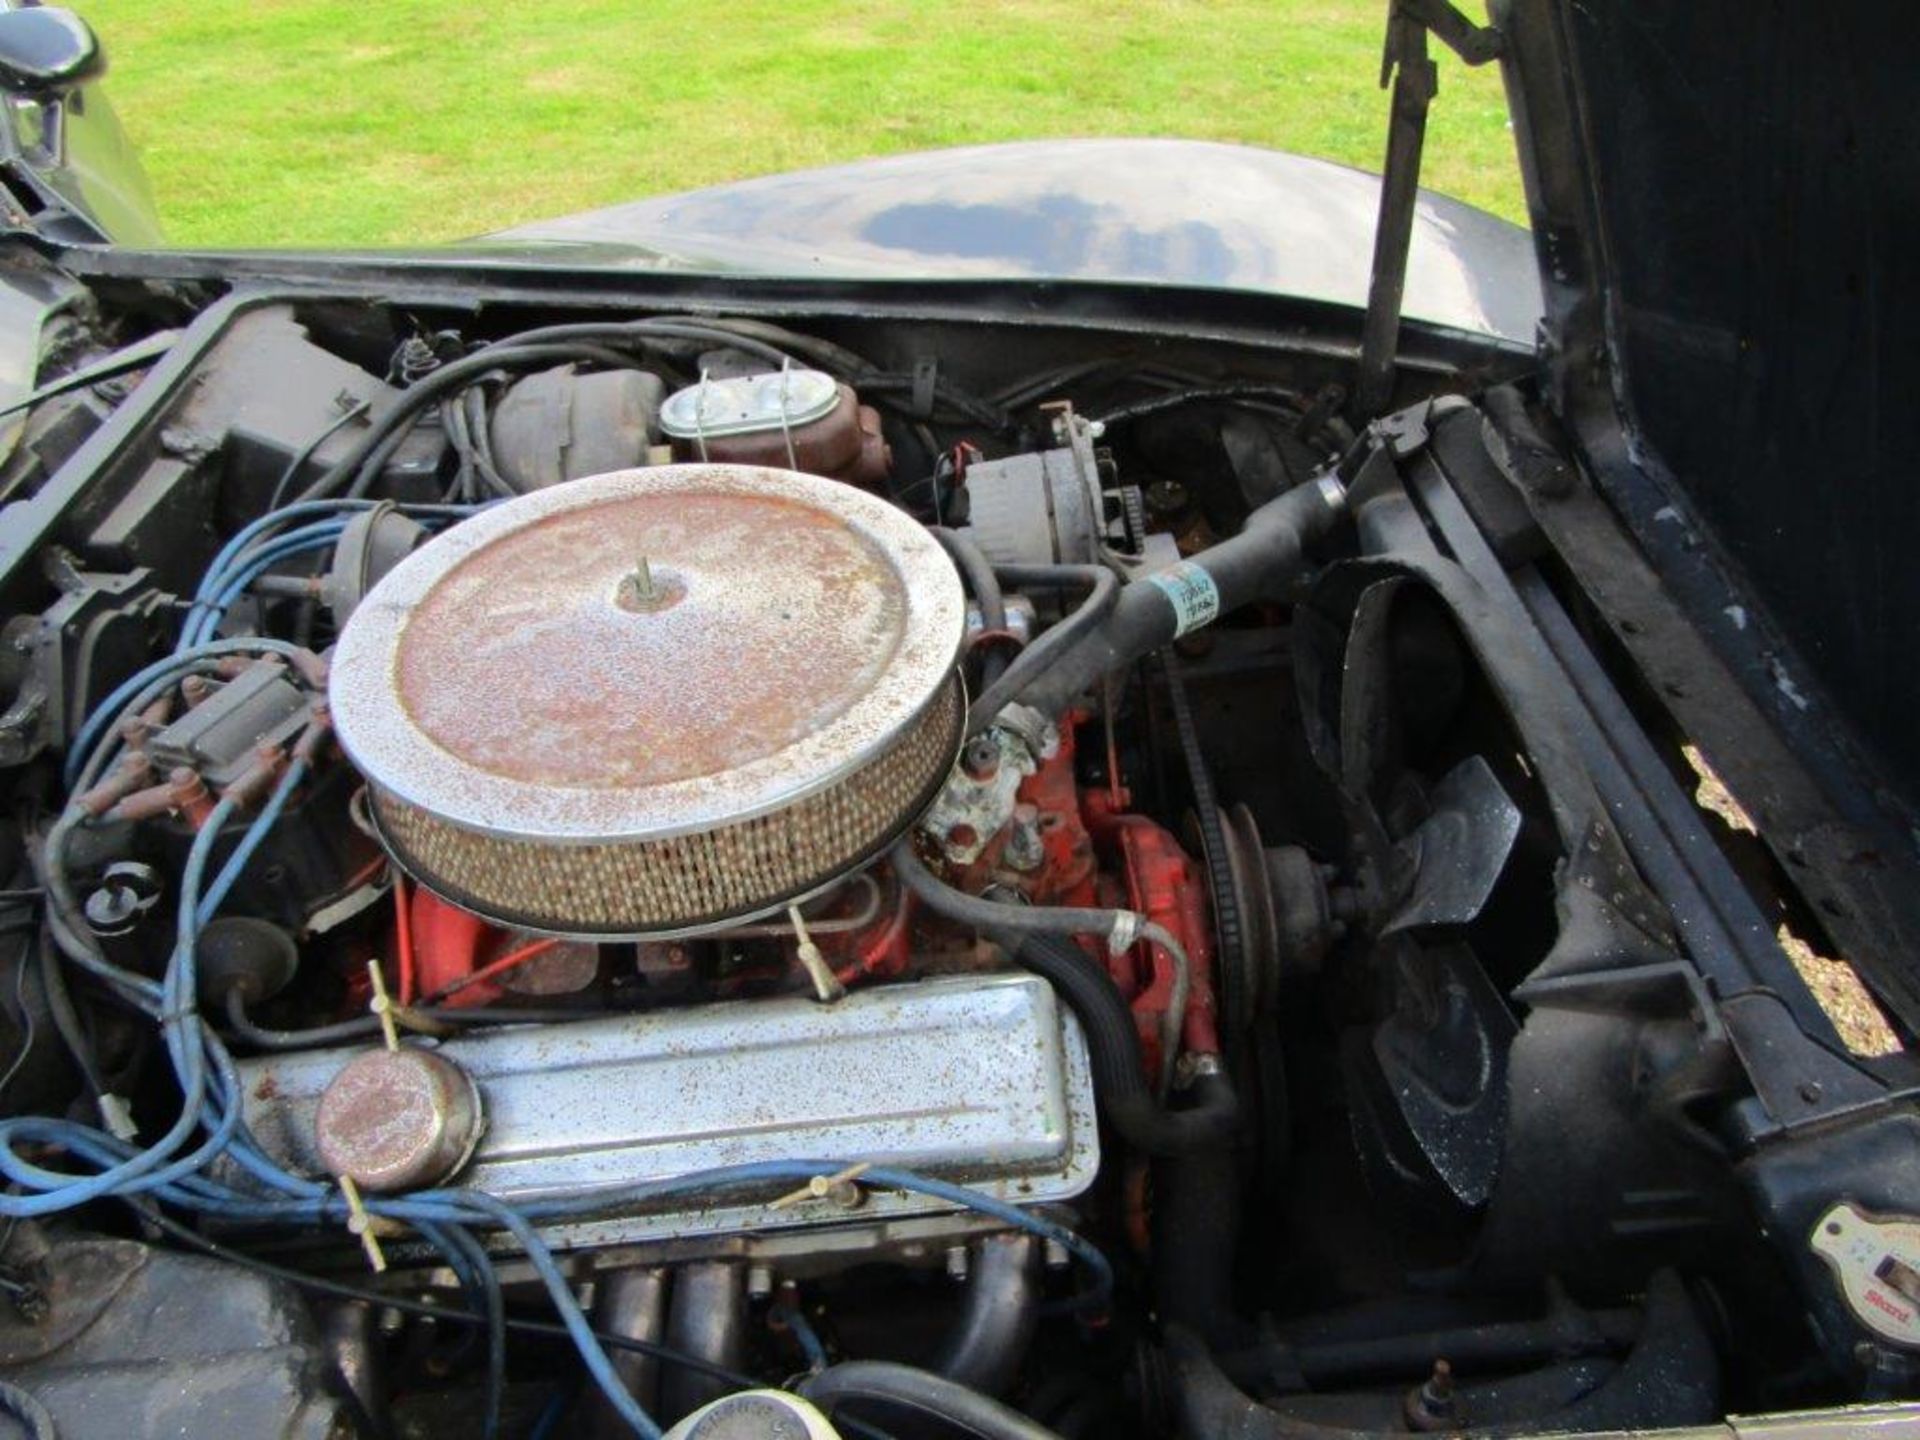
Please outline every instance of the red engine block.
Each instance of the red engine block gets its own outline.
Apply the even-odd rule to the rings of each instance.
[[[1218,1053],[1211,931],[1202,869],[1163,825],[1129,809],[1124,788],[1080,788],[1075,779],[1073,729],[1066,726],[1057,753],[1021,782],[1015,824],[1038,836],[1037,861],[1029,841],[1024,865],[1011,864],[1009,825],[956,880],[971,892],[1016,891],[1034,905],[1126,907],[1157,923],[1178,939],[1190,958],[1190,988],[1182,1024],[1182,1046],[1192,1054]],[[503,996],[488,972],[535,947],[513,951],[510,935],[420,889],[409,893],[397,939],[403,961],[400,988],[408,998],[443,997],[442,1004],[487,1004]],[[910,897],[881,870],[875,872],[881,893],[876,914],[856,929],[824,927],[815,940],[843,984],[898,977],[911,969],[918,946]],[[1143,942],[1118,957],[1088,939],[1133,1011],[1148,1074],[1161,1073],[1163,1029],[1175,986],[1175,965],[1165,949]]]
[[[1152,818],[1129,811],[1125,788],[1083,788],[1076,783],[1074,728],[1063,725],[1059,751],[1022,782],[1016,797],[1019,806],[1032,808],[1024,822],[1038,826],[1040,864],[1024,871],[1007,863],[1008,835],[997,836],[958,881],[975,894],[990,888],[1018,891],[1034,905],[1105,906],[1132,909],[1165,928],[1187,951],[1192,976],[1181,1035],[1184,1048],[1191,1053],[1216,1054],[1219,1050],[1213,977],[1213,949],[1204,874],[1174,836]],[[1143,942],[1119,957],[1088,941],[1090,952],[1099,954],[1134,1013],[1149,1074],[1159,1074],[1162,1028],[1174,991],[1173,959],[1163,949]]]

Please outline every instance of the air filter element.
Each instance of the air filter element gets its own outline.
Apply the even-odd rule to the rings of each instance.
[[[757,466],[685,465],[619,472],[554,486],[492,507],[431,541],[378,582],[344,628],[332,664],[331,705],[341,742],[367,778],[373,817],[396,861],[429,888],[463,908],[519,927],[569,935],[615,937],[692,930],[767,911],[830,881],[883,849],[928,803],[954,762],[965,705],[955,666],[964,627],[964,598],[954,566],[923,528],[887,503],[844,484]]]

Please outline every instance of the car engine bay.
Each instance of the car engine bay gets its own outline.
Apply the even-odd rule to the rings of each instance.
[[[1248,1436],[1609,1432],[1912,1393],[1920,1336],[1912,1068],[1898,1033],[1880,1056],[1850,1052],[1777,937],[1823,937],[1817,912],[1758,842],[1702,810],[1687,745],[1533,510],[1584,486],[1518,356],[1464,364],[1412,346],[1390,414],[1352,417],[1339,353],[1101,326],[704,306],[687,312],[509,294],[206,291],[101,280],[114,304],[78,309],[1,471],[0,758],[13,803],[0,977],[15,1060],[3,1083],[0,1370],[69,1436],[657,1435],[727,1394],[804,1395],[846,1435]]]

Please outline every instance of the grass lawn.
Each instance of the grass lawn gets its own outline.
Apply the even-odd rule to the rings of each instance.
[[[110,55],[109,91],[150,170],[170,240],[188,245],[376,244],[444,240],[643,195],[890,152],[1026,137],[1146,133],[1253,143],[1379,168],[1387,101],[1376,85],[1386,0],[1146,0],[1015,0],[1009,4],[802,0],[494,0],[384,0],[77,0]],[[1468,71],[1446,54],[1427,147],[1428,184],[1516,219],[1522,217],[1513,147],[1497,73]]]

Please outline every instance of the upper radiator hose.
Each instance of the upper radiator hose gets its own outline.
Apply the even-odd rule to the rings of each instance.
[[[1295,488],[1254,510],[1239,533],[1167,569],[1144,576],[1124,586],[1110,611],[1013,698],[1055,716],[1105,676],[1117,672],[1186,633],[1250,602],[1281,598],[1306,570],[1308,547],[1331,532],[1347,512],[1345,490],[1336,479],[1325,477]]]

